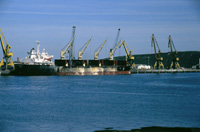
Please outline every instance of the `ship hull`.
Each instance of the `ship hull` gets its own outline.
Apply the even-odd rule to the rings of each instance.
[[[57,71],[54,73],[57,75],[115,75],[130,74],[130,67],[57,67]]]
[[[55,71],[54,69],[55,69],[54,65],[32,65],[24,64],[18,63],[20,64],[15,64],[15,69],[12,73],[11,71],[11,75],[20,75],[25,76],[34,75],[32,76],[36,75],[34,76],[41,75],[53,75]]]
[[[37,75],[35,76],[44,75],[118,75],[127,74],[131,74],[130,70],[130,66],[82,66],[78,63],[80,65],[70,66],[60,66],[56,65],[40,64],[32,64],[16,63],[15,65],[15,69],[12,73],[11,71],[11,75],[17,75],[28,76]]]

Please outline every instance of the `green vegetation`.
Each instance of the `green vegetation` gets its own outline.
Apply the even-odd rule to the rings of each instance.
[[[186,68],[190,68],[194,65],[199,64],[200,55],[200,51],[186,51],[182,52],[178,52],[177,57],[179,58],[179,62],[180,66]],[[155,54],[146,54],[134,55],[133,53],[134,58],[135,58],[134,60],[135,64],[142,64],[151,65],[153,68],[153,66],[155,62]],[[163,57],[163,62],[166,69],[169,69],[172,59],[171,54],[171,52],[166,52],[168,53],[161,53],[161,57]],[[125,56],[121,56],[119,57],[115,57],[116,60],[125,60]]]

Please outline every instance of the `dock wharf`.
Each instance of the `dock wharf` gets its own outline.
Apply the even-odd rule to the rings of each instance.
[[[200,69],[150,69],[146,70],[142,69],[135,69],[131,70],[132,75],[133,74],[142,73],[185,73],[196,72],[200,72]]]

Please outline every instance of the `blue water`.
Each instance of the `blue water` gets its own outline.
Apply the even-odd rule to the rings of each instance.
[[[107,76],[24,76],[0,76],[0,132],[68,132],[92,132],[96,130],[103,130],[104,128],[111,127],[114,129],[129,130],[135,128],[154,126],[181,127],[200,127],[200,73],[178,73],[176,74],[143,74]]]

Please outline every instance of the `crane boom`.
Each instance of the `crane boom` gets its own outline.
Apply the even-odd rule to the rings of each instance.
[[[3,33],[1,29],[0,30],[0,31],[2,35],[4,40],[5,40],[7,46],[8,45],[11,49],[11,47],[7,42]],[[5,46],[3,45],[2,44],[2,49],[5,55],[6,51]],[[3,43],[3,40],[2,41]]]
[[[160,69],[162,67],[164,70],[164,66],[162,62],[163,58],[161,56],[160,58],[161,51],[159,47],[156,39],[153,33],[152,35],[151,46],[154,47],[155,57],[156,61],[154,65],[154,70],[155,68]],[[158,49],[158,54],[156,48],[156,46]]]
[[[9,65],[12,66],[13,70],[15,68],[14,64],[11,58],[13,55],[13,53],[8,50],[12,48],[11,47],[7,42],[3,33],[1,29],[0,30],[1,34],[0,35],[0,39],[3,52],[4,56],[0,63],[0,67],[2,67],[4,64],[4,58],[6,60],[5,65],[5,67],[6,71]],[[1,36],[2,35],[6,43],[6,47],[5,48],[3,40]]]
[[[98,57],[100,52],[105,44],[107,40],[107,37],[106,40],[103,42],[98,50],[95,50],[94,56],[94,60],[98,60]]]
[[[76,36],[76,34],[69,43],[64,50],[62,48],[61,53],[61,59],[64,60],[65,59],[65,55],[68,50],[72,44]]]
[[[119,37],[120,32],[120,28],[118,28],[118,30],[116,40],[115,39],[113,50],[117,44]]]
[[[129,46],[127,44],[125,41],[122,41],[122,43],[120,45],[119,48],[121,48],[122,45],[124,46],[125,52],[126,52],[128,59],[128,61],[131,65],[132,66],[135,67],[135,65],[133,61],[134,61],[134,57],[132,56],[132,52],[134,51],[130,50]],[[128,50],[127,49],[128,48]],[[129,51],[128,51],[129,50]]]
[[[113,60],[113,55],[114,55],[115,51],[117,48],[120,42],[121,42],[121,40],[118,42],[119,34],[120,34],[120,28],[118,28],[117,36],[115,42],[114,42],[114,47],[112,49],[111,48],[109,53],[109,60]],[[118,43],[117,42],[118,42]]]
[[[175,48],[173,41],[171,38],[171,35],[169,35],[168,47],[170,47],[171,54],[172,58],[172,63],[171,61],[170,70],[171,68],[175,69],[180,68],[179,62],[178,64],[179,58],[177,57],[177,53],[178,53]]]
[[[173,41],[171,37],[171,35],[169,35],[168,48],[169,46],[172,53],[177,53],[177,52],[174,45]]]
[[[113,56],[115,52],[121,41],[120,39],[116,46],[112,49],[110,49],[109,56],[109,60],[113,60]]]
[[[79,50],[78,55],[78,59],[81,60],[82,60],[82,56],[84,52],[92,38],[92,35],[91,37],[83,47]],[[81,50],[82,48],[82,52]]]
[[[69,59],[72,59],[70,60],[74,59],[74,39],[71,44],[71,46],[69,52]],[[72,31],[72,39],[75,35],[75,32],[76,26],[71,27],[73,28]]]
[[[157,42],[156,38],[155,37],[153,33],[152,36],[151,46],[154,47],[155,57],[158,58],[160,57],[161,50],[160,49]],[[158,54],[156,48],[156,46],[158,49]]]

